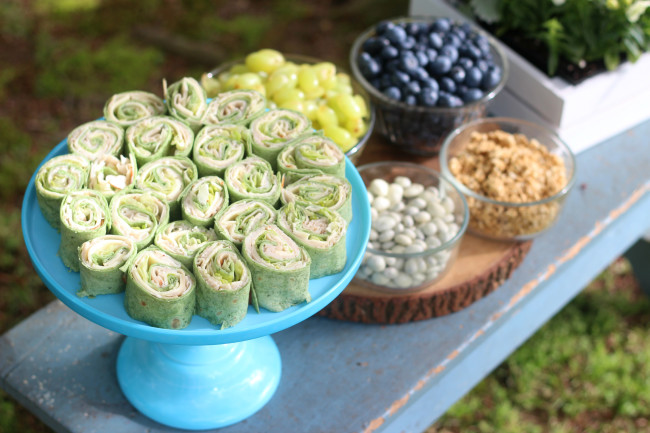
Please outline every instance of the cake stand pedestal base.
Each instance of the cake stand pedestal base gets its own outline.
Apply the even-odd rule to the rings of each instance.
[[[221,345],[201,345],[197,346],[165,344],[127,337],[119,350],[117,362],[117,378],[124,395],[135,408],[148,417],[164,425],[187,430],[199,430],[223,427],[242,421],[261,409],[271,398],[278,387],[281,375],[281,358],[277,347],[270,335],[256,339]]]

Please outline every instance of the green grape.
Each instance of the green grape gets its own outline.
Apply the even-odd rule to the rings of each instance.
[[[283,101],[282,103],[278,104],[279,107],[296,111],[303,113],[305,109],[304,105],[304,101],[299,99],[297,100],[291,100]]]
[[[245,62],[246,66],[252,71],[257,72],[263,72],[270,73],[272,72],[285,63],[284,56],[278,51],[270,49],[264,49],[251,53],[246,57]]]
[[[205,89],[207,97],[211,98],[215,96],[220,93],[222,89],[222,85],[217,78],[207,74],[203,74],[201,77],[201,86]]]
[[[322,62],[314,65],[313,68],[316,74],[319,81],[323,82],[335,80],[336,74],[336,67],[333,63],[329,62]]]
[[[279,90],[274,94],[272,99],[279,105],[286,101],[293,100],[305,100],[305,94],[301,90],[294,88],[290,88],[286,87]]]
[[[352,136],[358,139],[361,136],[365,133],[367,129],[366,122],[360,116],[355,118],[348,118],[344,124],[344,128],[350,132]]]
[[[309,93],[315,88],[319,87],[319,81],[316,73],[313,68],[307,65],[304,65],[299,68],[298,73],[298,85],[305,93]]]
[[[318,105],[315,100],[311,99],[306,99],[308,100],[305,100],[303,105],[305,110],[301,111],[312,121],[316,120],[317,116]]]
[[[346,119],[351,118],[355,118],[362,117],[360,108],[355,100],[352,95],[344,93],[340,93],[335,96],[335,110],[341,112]]]
[[[292,83],[289,75],[283,74],[279,74],[273,73],[269,78],[266,83],[266,93],[268,97],[273,97],[274,94],[281,89],[286,88],[290,88],[295,87],[295,83],[296,82]]]
[[[235,75],[247,73],[251,72],[247,66],[243,64],[235,64],[229,71],[231,75]]]
[[[320,105],[316,111],[316,119],[322,128],[327,125],[338,126],[339,122],[338,116],[334,109],[326,105]]]
[[[257,74],[250,72],[240,74],[233,74],[226,82],[226,87],[233,89],[250,89],[257,85],[261,84],[261,77]]]
[[[365,99],[360,95],[354,95],[353,97],[359,107],[361,117],[367,117],[369,113]]]
[[[349,150],[357,144],[357,139],[353,137],[351,133],[345,129],[335,125],[324,125],[322,128],[325,135],[326,136],[331,139],[345,152]]]
[[[350,85],[351,84],[351,80],[349,75],[345,73],[341,72],[340,72],[336,74],[336,78],[337,82]]]

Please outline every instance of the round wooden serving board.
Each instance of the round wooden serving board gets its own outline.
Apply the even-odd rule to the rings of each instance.
[[[395,324],[427,319],[448,314],[465,308],[493,291],[505,281],[523,260],[530,248],[532,241],[524,242],[504,242],[488,240],[466,233],[461,243],[457,259],[443,277],[435,283],[416,292],[406,293],[389,293],[373,289],[369,283],[353,280],[341,294],[318,314],[336,319],[368,323]],[[357,165],[386,160],[415,162],[439,170],[439,163],[437,157],[418,157],[405,154],[386,140],[374,133]]]

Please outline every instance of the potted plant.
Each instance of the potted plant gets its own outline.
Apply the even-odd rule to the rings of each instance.
[[[631,0],[412,0],[410,13],[414,15],[439,15],[474,21],[501,41],[511,64],[510,79],[492,107],[495,114],[517,117],[544,124],[553,129],[577,152],[650,117],[650,81],[646,79],[650,74],[650,54],[645,53],[650,47],[650,1]]]

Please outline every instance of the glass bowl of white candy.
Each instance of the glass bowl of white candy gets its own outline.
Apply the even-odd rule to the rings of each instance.
[[[360,166],[358,170],[366,185],[371,206],[372,225],[367,250],[361,265],[355,277],[355,282],[373,289],[398,293],[414,292],[426,289],[441,278],[454,262],[469,219],[468,205],[463,195],[455,186],[435,170],[413,163],[387,161]]]

